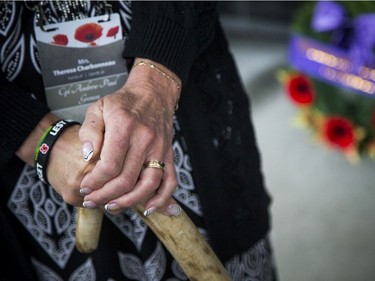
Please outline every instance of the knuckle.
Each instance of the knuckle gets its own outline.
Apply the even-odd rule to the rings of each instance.
[[[87,134],[86,131],[84,124],[83,124],[80,129],[78,133],[78,135],[81,140],[85,138]]]
[[[64,202],[66,197],[67,198],[71,199],[71,198],[77,189],[78,185],[79,187],[82,180],[82,176],[78,174],[77,175],[73,175],[65,178],[64,189],[65,191],[63,196]],[[70,191],[72,192],[69,192]]]
[[[149,190],[153,190],[159,187],[160,183],[160,179],[155,176],[150,176],[148,177],[144,177],[146,178],[142,179],[142,185],[143,185],[145,189]]]
[[[119,174],[122,168],[122,165],[120,165],[116,162],[114,161],[110,161],[102,159],[102,160],[99,161],[98,165],[101,165],[97,167],[100,168],[100,173],[106,177],[113,177]]]
[[[88,138],[90,138],[90,135],[95,132],[97,126],[95,121],[93,120],[91,121],[85,121],[80,128],[78,135],[81,140],[85,140]]]
[[[64,202],[70,205],[77,206],[81,205],[82,204],[82,200],[81,198],[77,198],[77,196],[72,194],[63,194],[62,197]]]
[[[127,143],[127,139],[123,137],[115,137],[117,138],[113,138],[111,141],[115,147],[121,148],[121,149],[126,147]]]
[[[139,201],[134,198],[129,198],[125,200],[124,200],[121,205],[122,208],[127,208],[132,207],[139,203]]]
[[[156,134],[155,130],[153,128],[146,126],[145,125],[142,129],[142,140],[147,143],[150,143],[155,140]]]
[[[159,206],[161,208],[166,207],[167,204],[168,206],[169,201],[169,197],[165,196],[158,196],[158,198],[156,200],[155,204]]]
[[[102,101],[100,100],[98,100],[97,103],[93,103],[89,104],[86,111],[90,113],[94,112],[96,109],[98,105],[96,104]]]
[[[130,179],[129,177],[123,176],[118,179],[116,184],[125,192],[129,192],[131,190],[135,183],[134,180]]]

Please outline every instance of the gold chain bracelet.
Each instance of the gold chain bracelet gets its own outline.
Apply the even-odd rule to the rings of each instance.
[[[149,62],[142,60],[137,63],[133,65],[133,67],[142,66],[147,66],[151,68],[155,69],[164,76],[171,81],[176,85],[179,90],[181,86],[180,85],[176,80],[166,73],[159,67]],[[178,109],[178,105],[179,99],[178,99],[175,106],[174,110],[176,111]]]
[[[162,69],[155,65],[149,62],[141,60],[132,67],[140,66],[144,65],[155,69],[159,72],[164,76],[170,80],[176,85],[179,90],[180,88],[180,84],[174,79],[169,75],[162,70]]]

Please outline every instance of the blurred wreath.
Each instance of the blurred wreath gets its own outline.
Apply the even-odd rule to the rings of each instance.
[[[362,157],[370,157],[375,161],[375,11],[375,2],[350,1],[336,2],[310,2],[304,5],[297,13],[293,22],[288,54],[289,67],[279,71],[278,78],[283,83],[286,95],[297,108],[296,124],[311,131],[315,139],[327,146],[341,151],[351,163],[356,163]]]

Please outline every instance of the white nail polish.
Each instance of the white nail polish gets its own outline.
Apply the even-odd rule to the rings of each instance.
[[[106,204],[104,207],[105,210],[109,212],[112,211],[113,211],[119,210],[119,208],[117,204],[115,203],[109,203],[111,204]]]
[[[182,210],[181,211],[181,207],[177,204],[170,204],[167,208],[168,215],[169,214],[173,216],[177,216],[180,215]]]
[[[82,188],[79,190],[80,194],[84,196],[90,194],[92,191],[92,189],[87,187],[83,187],[85,188]]]
[[[91,201],[84,201],[82,205],[83,205],[84,208],[90,208],[88,209],[96,208],[97,206],[95,202]]]
[[[88,143],[83,144],[82,148],[82,152],[84,160],[86,161],[90,161],[91,157],[92,158],[94,151],[93,146],[91,142],[86,142]]]
[[[152,207],[150,208],[146,210],[145,210],[143,214],[145,215],[143,216],[147,216],[146,217],[150,215],[156,211],[156,208],[154,207]]]

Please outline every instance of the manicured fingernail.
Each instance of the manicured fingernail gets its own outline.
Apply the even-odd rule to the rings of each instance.
[[[116,203],[109,203],[111,204],[106,204],[104,207],[106,211],[116,211],[120,209]]]
[[[180,215],[182,210],[181,211],[181,207],[177,204],[170,204],[167,208],[167,212],[169,215],[176,216]]]
[[[79,190],[80,194],[84,196],[90,194],[92,191],[92,189],[88,187],[83,187],[85,188],[82,188]]]
[[[150,208],[146,210],[145,210],[143,214],[145,215],[143,216],[147,216],[146,217],[150,215],[156,211],[156,208],[154,207],[152,207]]]
[[[94,152],[94,150],[93,146],[91,142],[87,142],[83,144],[82,149],[82,153],[85,161],[89,161],[92,157]]]
[[[83,203],[83,207],[86,208],[90,208],[88,209],[94,208],[98,207],[97,206],[95,202],[91,201],[84,201]]]

